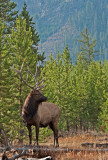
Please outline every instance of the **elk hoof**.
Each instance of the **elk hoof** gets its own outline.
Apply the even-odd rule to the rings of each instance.
[[[57,144],[56,147],[57,149],[59,146],[59,144]]]

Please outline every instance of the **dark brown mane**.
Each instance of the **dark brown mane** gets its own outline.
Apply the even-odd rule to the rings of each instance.
[[[28,121],[34,116],[38,109],[38,106],[40,103],[36,101],[35,100],[33,97],[32,93],[30,92],[26,99],[24,104],[22,108],[24,114],[22,115],[24,118],[25,119]]]

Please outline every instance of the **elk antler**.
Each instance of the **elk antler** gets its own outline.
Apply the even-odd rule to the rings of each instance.
[[[24,64],[24,61],[21,66],[21,69],[19,70],[15,69],[13,64],[12,68],[13,70],[18,73],[18,74],[23,82],[29,87],[33,89],[34,89],[34,87],[29,85],[28,83],[27,85],[27,79],[26,81],[23,79],[22,72]]]
[[[34,75],[29,69],[29,67],[27,72],[32,75],[35,81],[35,85],[37,90],[41,89],[45,86],[40,85],[42,86],[39,85],[43,82],[43,80],[39,82],[38,83],[37,76],[37,62],[36,65],[36,70]]]
[[[19,70],[15,69],[14,64],[11,68],[16,72],[17,72],[21,79],[26,85],[32,89],[34,89],[36,85],[36,89],[38,90],[43,88],[45,86],[40,86],[40,84],[44,81],[42,81],[38,83],[37,78],[37,63],[36,65],[36,69],[35,76],[29,69],[29,67],[27,71],[32,77],[33,77],[35,81],[35,85],[34,86],[30,86],[27,82],[28,76],[27,74],[27,79],[25,80],[23,79],[22,72],[23,71],[24,61],[21,66],[21,69]]]

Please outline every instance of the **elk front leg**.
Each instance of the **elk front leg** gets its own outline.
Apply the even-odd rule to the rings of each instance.
[[[32,143],[32,134],[31,125],[27,125],[27,126],[29,133],[29,145],[33,144]]]
[[[39,125],[36,125],[35,128],[36,132],[36,136],[37,146],[39,146],[38,142],[39,130]]]

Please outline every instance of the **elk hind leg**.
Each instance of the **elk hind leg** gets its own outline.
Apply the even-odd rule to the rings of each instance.
[[[58,138],[58,131],[56,126],[57,125],[51,122],[49,125],[52,130],[53,130],[54,134],[54,147],[55,145],[55,140],[56,142],[56,147],[59,147]]]

